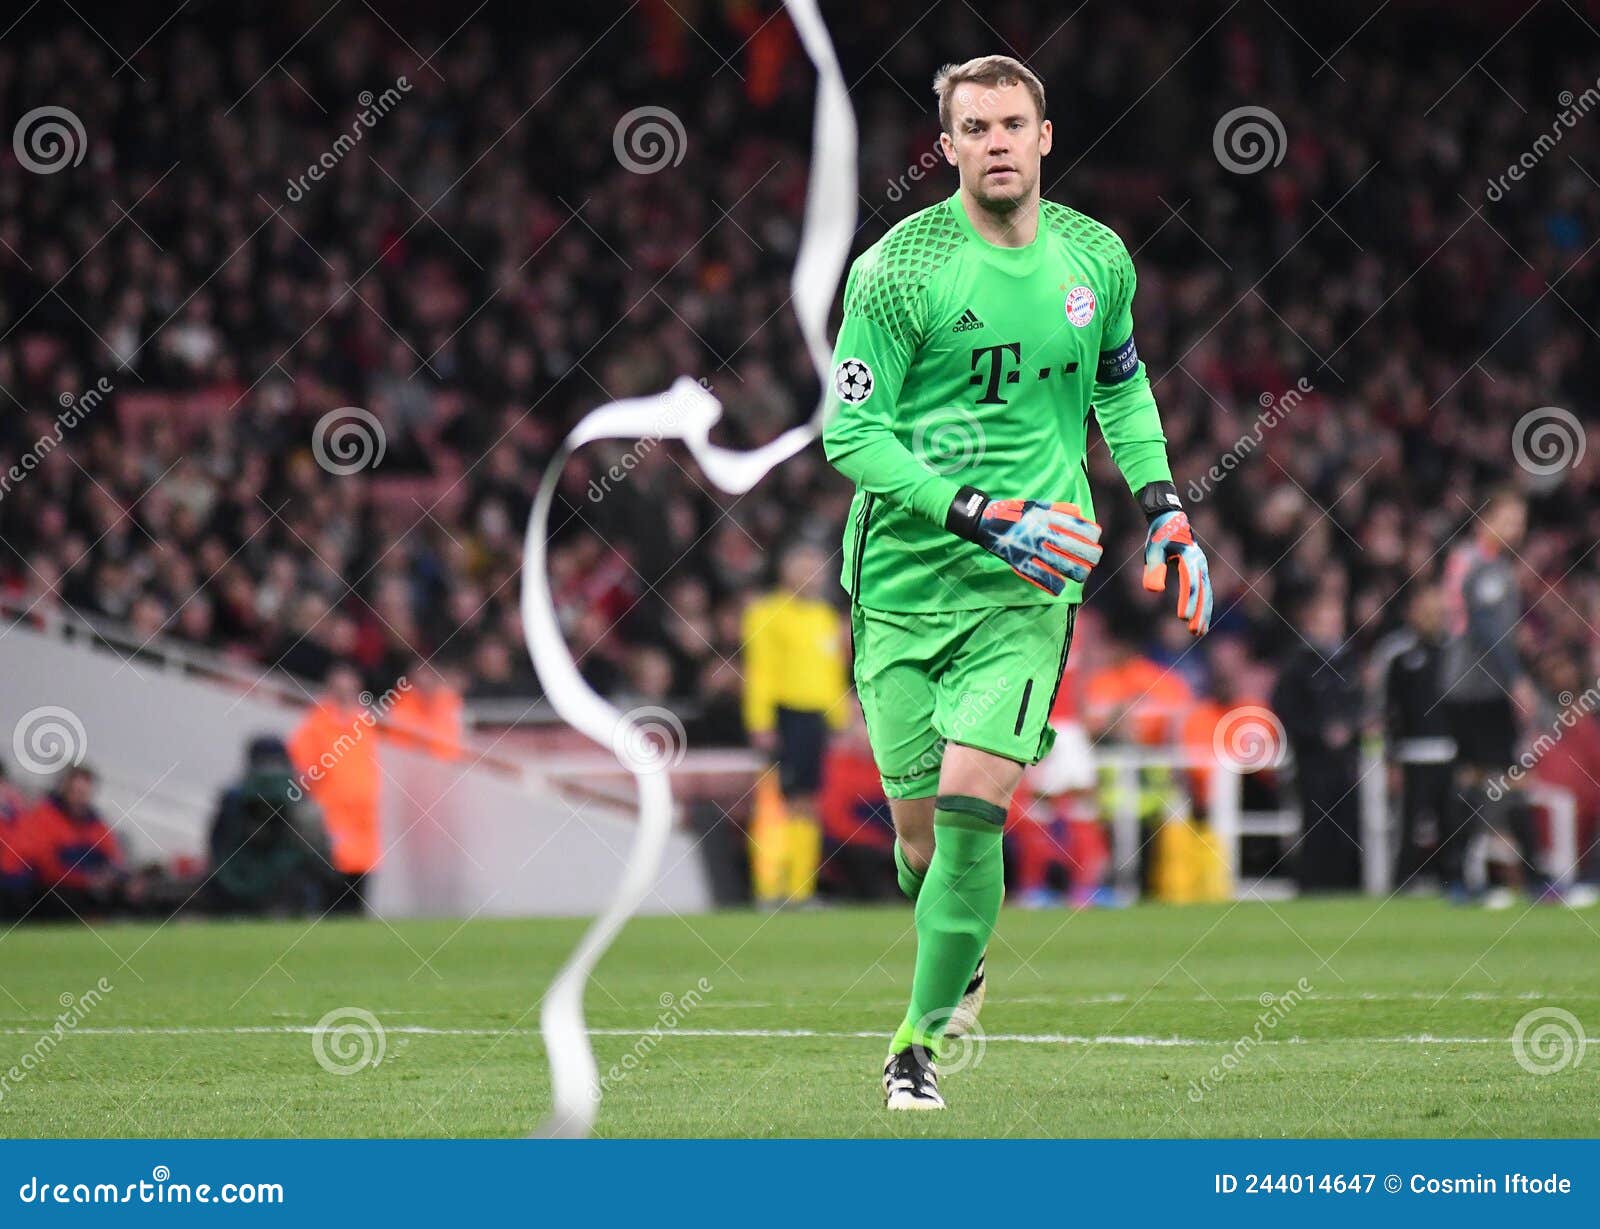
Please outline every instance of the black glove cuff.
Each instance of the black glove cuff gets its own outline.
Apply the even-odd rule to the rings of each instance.
[[[976,541],[978,537],[978,525],[983,512],[989,501],[989,496],[972,486],[963,486],[959,490],[946,514],[945,523],[946,530],[968,541]]]
[[[1148,521],[1152,521],[1158,516],[1167,512],[1177,511],[1182,512],[1183,508],[1173,483],[1166,481],[1157,481],[1145,485],[1137,495],[1138,502]]]

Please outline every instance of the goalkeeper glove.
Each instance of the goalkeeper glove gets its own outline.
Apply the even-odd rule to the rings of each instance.
[[[947,514],[945,525],[949,531],[978,545],[1007,563],[1019,576],[1052,595],[1060,595],[1068,578],[1082,583],[1102,556],[1100,525],[1083,517],[1074,504],[1017,499],[993,500],[974,487],[961,487]]]
[[[1204,635],[1209,625],[1214,604],[1206,557],[1194,539],[1191,527],[1172,484],[1167,481],[1147,484],[1140,492],[1139,502],[1149,521],[1144,557],[1144,589],[1161,593],[1166,587],[1168,560],[1177,560],[1179,580],[1177,616],[1186,621],[1190,632],[1196,636]]]

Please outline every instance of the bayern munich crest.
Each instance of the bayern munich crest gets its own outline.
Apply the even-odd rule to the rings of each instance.
[[[865,402],[872,394],[874,382],[870,367],[863,361],[857,358],[847,358],[840,362],[834,373],[835,390],[840,399],[846,403],[853,405]]]
[[[1080,284],[1068,290],[1065,301],[1065,314],[1068,321],[1075,326],[1081,328],[1089,324],[1094,315],[1096,307],[1096,298],[1091,288]]]

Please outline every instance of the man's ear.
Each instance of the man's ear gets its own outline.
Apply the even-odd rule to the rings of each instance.
[[[1053,140],[1053,127],[1050,120],[1043,120],[1040,127],[1040,150],[1041,156],[1048,155],[1051,151]]]
[[[939,144],[948,164],[952,166],[957,166],[957,158],[953,140],[949,133],[940,131]]]

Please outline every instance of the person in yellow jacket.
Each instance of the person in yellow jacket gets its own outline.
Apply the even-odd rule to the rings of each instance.
[[[752,857],[757,900],[766,905],[807,900],[814,894],[823,840],[815,806],[829,730],[843,728],[848,722],[847,655],[842,617],[821,595],[832,574],[827,554],[809,542],[789,548],[781,558],[778,587],[749,604],[743,619],[744,718],[751,744],[774,760],[776,792],[770,771],[757,786],[756,816],[752,826]]]

